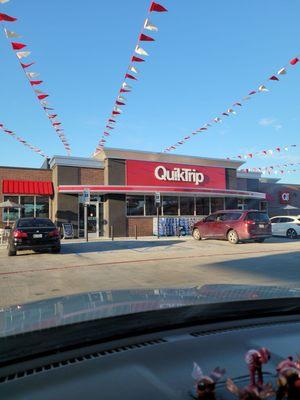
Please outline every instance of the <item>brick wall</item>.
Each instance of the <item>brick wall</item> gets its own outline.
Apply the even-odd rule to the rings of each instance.
[[[104,183],[104,170],[102,169],[84,168],[80,168],[80,184],[83,185],[88,185],[86,184],[95,185],[103,185]]]
[[[21,180],[44,181],[52,181],[52,171],[48,170],[28,168],[22,168],[4,167],[0,167],[0,202],[3,201],[2,185],[2,181],[5,179]]]
[[[127,217],[127,234],[130,238],[135,236],[135,226],[137,226],[137,232],[138,236],[152,236],[153,234],[153,217]]]

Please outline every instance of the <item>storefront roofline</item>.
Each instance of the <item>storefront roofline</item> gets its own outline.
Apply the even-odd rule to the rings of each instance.
[[[55,155],[51,158],[50,163],[50,168],[53,169],[56,165],[63,166],[79,167],[88,168],[96,168],[103,169],[104,167],[104,163],[99,160],[91,158],[80,157],[76,157],[64,156]]]
[[[237,169],[244,164],[244,161],[236,160],[230,160],[218,158],[211,158],[194,156],[177,154],[169,153],[153,152],[136,150],[127,149],[111,148],[104,148],[103,151],[94,156],[94,158],[103,162],[106,159],[119,159],[134,160],[175,163],[190,164],[202,166],[220,167]]]
[[[104,194],[114,193],[127,194],[148,194],[152,195],[157,192],[180,195],[200,195],[204,197],[237,197],[242,198],[265,199],[266,197],[265,193],[235,190],[219,189],[194,188],[180,187],[147,186],[132,186],[128,185],[124,186],[112,185],[62,185],[58,186],[58,193],[75,194],[81,194],[84,190],[89,189],[91,193]]]

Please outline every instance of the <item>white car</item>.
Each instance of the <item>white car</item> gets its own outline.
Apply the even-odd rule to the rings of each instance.
[[[277,216],[270,218],[270,220],[272,228],[272,235],[275,236],[283,236],[287,237],[291,239],[296,239],[299,235],[300,237],[300,217],[299,215],[297,216]]]

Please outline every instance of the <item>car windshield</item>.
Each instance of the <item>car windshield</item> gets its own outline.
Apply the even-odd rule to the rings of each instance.
[[[190,0],[72,1],[0,0],[1,95],[0,148],[0,337],[35,331],[98,319],[114,327],[127,324],[116,317],[128,316],[144,322],[142,314],[168,309],[182,309],[190,305],[210,309],[210,303],[221,321],[224,303],[232,303],[242,310],[246,303],[257,304],[263,299],[300,298],[300,145],[299,140],[300,112],[300,1]],[[0,384],[1,380],[1,352],[0,348]]]
[[[269,218],[267,214],[259,212],[249,212],[247,216],[247,220],[252,220],[258,222],[269,222]]]
[[[54,225],[52,221],[48,219],[39,219],[34,218],[30,219],[20,219],[17,223],[17,227],[20,228],[29,228],[33,227],[35,228],[50,227],[54,227]]]

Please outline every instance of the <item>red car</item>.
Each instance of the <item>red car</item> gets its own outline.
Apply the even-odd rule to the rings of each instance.
[[[193,235],[194,239],[199,240],[203,238],[226,239],[231,243],[236,244],[241,241],[252,240],[261,243],[267,238],[272,236],[271,224],[268,216],[265,212],[261,212],[256,210],[249,210],[245,211],[237,210],[222,210],[224,211],[219,211],[212,214],[195,224],[193,228]]]

